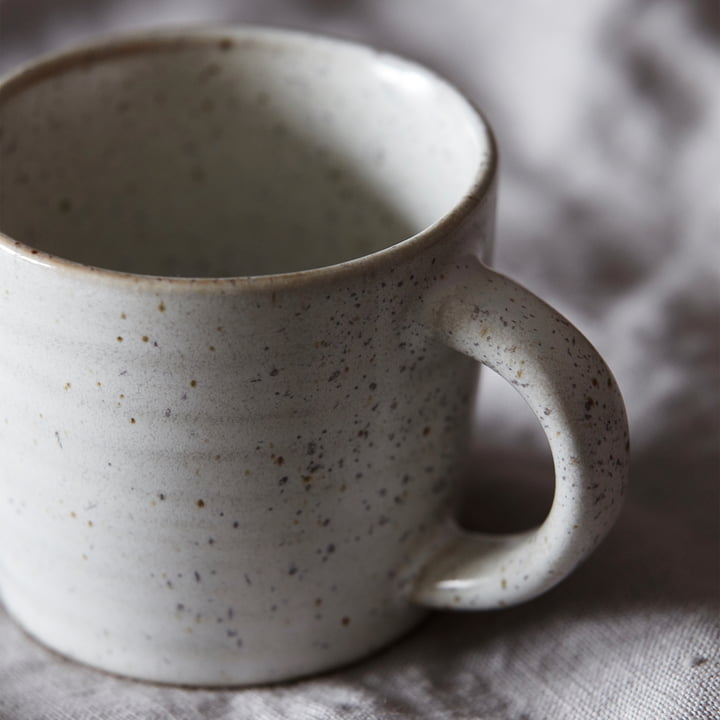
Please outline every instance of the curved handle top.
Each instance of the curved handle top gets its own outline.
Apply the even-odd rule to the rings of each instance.
[[[432,557],[418,577],[412,597],[415,602],[428,606],[461,609],[489,608],[520,603],[545,592],[571,572],[600,542],[616,519],[622,503],[628,471],[629,444],[627,421],[623,401],[611,372],[587,339],[559,313],[520,285],[481,264],[476,258],[469,258],[450,272],[447,280],[426,298],[424,323],[442,342],[492,368],[515,387],[535,413],[547,436],[555,468],[555,492],[550,514],[539,528],[515,535],[488,535],[466,532],[453,523],[447,525]]]

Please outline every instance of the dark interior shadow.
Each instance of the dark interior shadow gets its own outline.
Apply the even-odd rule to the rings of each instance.
[[[469,530],[492,533],[515,533],[537,526],[544,520],[551,506],[553,493],[553,469],[550,454],[539,449],[521,451],[506,446],[496,447],[485,447],[474,455],[458,495],[456,516],[461,525]]]

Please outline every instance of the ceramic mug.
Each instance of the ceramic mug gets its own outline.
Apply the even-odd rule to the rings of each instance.
[[[356,44],[254,27],[148,32],[67,52],[26,67],[0,83],[0,588],[6,609],[30,634],[67,656],[115,673],[158,682],[223,685],[276,681],[332,668],[365,655],[409,630],[429,608],[492,609],[531,599],[557,583],[596,547],[619,513],[626,477],[627,429],[623,403],[609,369],[581,333],[535,295],[487,267],[493,232],[497,155],[490,129],[469,103],[446,82],[416,64]],[[449,490],[464,460],[479,362],[499,372],[527,400],[548,436],[556,471],[555,499],[541,527],[515,536],[489,536],[464,532],[452,521]]]

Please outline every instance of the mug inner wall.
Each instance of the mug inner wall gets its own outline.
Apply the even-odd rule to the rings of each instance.
[[[470,191],[484,152],[478,119],[457,92],[417,66],[361,47],[303,37],[260,37],[181,42],[155,38],[154,43],[76,56],[76,61],[60,63],[10,92],[0,92],[0,231],[30,246],[81,263],[124,272],[179,277],[214,277],[274,274],[330,265],[378,251],[412,236],[447,214]]]

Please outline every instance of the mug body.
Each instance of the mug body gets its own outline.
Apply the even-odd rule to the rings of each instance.
[[[295,34],[239,29],[156,34],[77,51],[21,72],[0,86],[1,167],[0,268],[0,593],[9,612],[33,635],[65,655],[113,672],[159,682],[223,685],[281,680],[334,667],[372,652],[410,628],[422,615],[407,597],[412,568],[432,532],[448,516],[451,487],[463,464],[478,365],[438,342],[416,321],[425,293],[460,252],[489,253],[494,215],[492,141],[472,109],[445,83],[413,65],[357,46]]]

